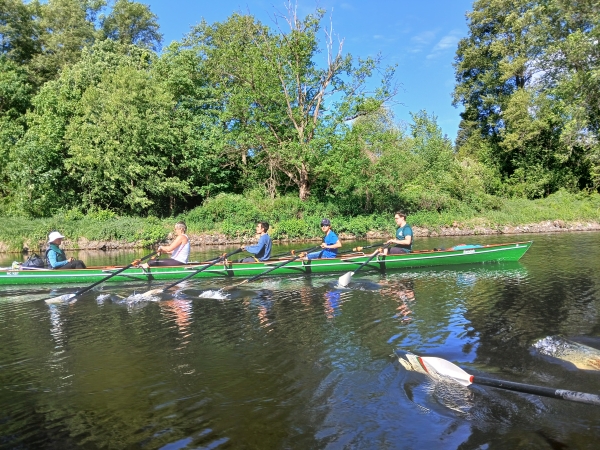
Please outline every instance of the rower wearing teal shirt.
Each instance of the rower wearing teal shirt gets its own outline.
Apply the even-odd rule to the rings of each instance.
[[[383,249],[383,255],[392,254],[403,254],[412,252],[413,236],[413,232],[411,226],[406,223],[406,215],[402,210],[395,213],[394,219],[397,225],[396,238],[388,240],[385,244],[396,244],[392,247]]]
[[[337,255],[337,249],[341,247],[342,245],[338,237],[335,232],[331,228],[331,223],[329,219],[323,219],[321,222],[321,229],[326,234],[321,245],[322,251],[313,252],[309,253],[306,257],[307,259],[328,258],[335,258]]]
[[[83,261],[72,258],[67,258],[63,250],[59,247],[64,239],[63,235],[56,231],[54,231],[49,234],[48,240],[49,246],[46,252],[46,262],[49,268],[56,269],[85,269],[86,267]]]

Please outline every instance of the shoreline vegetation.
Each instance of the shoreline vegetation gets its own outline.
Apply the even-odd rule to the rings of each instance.
[[[109,211],[97,211],[84,214],[76,209],[48,218],[31,219],[10,217],[1,219],[4,225],[0,231],[0,253],[37,252],[46,247],[46,234],[55,229],[67,236],[62,246],[69,250],[112,250],[151,247],[170,240],[173,224],[179,220],[187,221],[189,237],[193,246],[242,244],[255,241],[254,226],[257,220],[268,220],[271,224],[270,234],[275,242],[286,243],[320,240],[321,236],[318,225],[323,217],[330,218],[334,228],[343,241],[361,239],[386,239],[394,234],[393,212],[349,217],[338,214],[335,206],[313,202],[298,202],[290,197],[260,199],[234,194],[222,194],[207,204],[175,217],[162,219],[119,216]],[[441,212],[421,211],[410,213],[408,218],[416,237],[465,236],[583,231],[600,231],[600,194],[570,193],[562,190],[543,199],[532,200],[520,199],[499,199],[496,208],[480,211],[467,208]]]
[[[224,22],[198,22],[180,40],[163,47],[158,18],[147,5],[131,0],[99,1],[59,0],[0,0],[0,252],[43,251],[50,230],[64,233],[66,249],[109,249],[150,247],[166,240],[176,221],[185,220],[194,245],[252,243],[256,221],[269,221],[271,237],[277,242],[321,240],[320,221],[326,216],[341,239],[382,239],[394,234],[393,211],[404,210],[417,236],[479,235],[600,229],[600,101],[599,12],[595,2],[476,0],[466,18],[469,32],[457,44],[454,66],[456,82],[451,102],[463,108],[455,142],[445,135],[434,114],[423,109],[410,112],[410,121],[397,121],[393,106],[402,101],[402,72],[411,68],[386,64],[382,55],[355,57],[336,44],[331,15],[321,8],[301,17],[293,1],[278,16],[285,25],[272,27],[249,13],[233,12]],[[506,35],[523,37],[507,44]]]

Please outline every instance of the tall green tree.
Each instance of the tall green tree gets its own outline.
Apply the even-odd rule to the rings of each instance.
[[[79,60],[84,47],[93,45],[98,35],[94,21],[95,15],[105,4],[104,0],[50,0],[39,5],[39,17],[37,21],[40,32],[38,37],[41,47],[41,52],[35,55],[30,64],[37,83],[41,85],[46,81],[55,78],[61,68],[73,64]]]
[[[499,171],[507,183],[508,192],[533,198],[546,195],[562,187],[574,189],[600,186],[596,180],[598,147],[597,108],[597,84],[593,82],[600,63],[597,47],[599,14],[597,1],[568,2],[561,0],[479,0],[474,3],[472,12],[468,14],[469,36],[460,41],[455,62],[457,84],[454,93],[454,102],[464,106],[457,143],[461,154],[474,157]]]
[[[110,13],[101,17],[101,27],[105,37],[118,41],[123,44],[134,44],[138,46],[150,48],[156,51],[160,50],[163,35],[159,32],[158,17],[151,11],[149,6],[132,0],[117,0],[112,7]]]
[[[35,54],[39,53],[41,49],[39,40],[37,39],[40,31],[36,20],[36,16],[39,6],[36,2],[26,3],[22,0],[0,0],[0,53],[5,55],[11,60],[20,64],[24,64],[30,61]]]
[[[326,32],[324,49],[320,46],[319,37],[324,11],[300,19],[291,8],[287,17],[281,18],[290,30],[278,29],[274,32],[255,20],[252,16],[235,14],[225,22],[211,25],[204,23],[197,27],[188,39],[204,56],[213,81],[221,90],[225,105],[222,120],[231,132],[231,149],[265,168],[269,179],[267,184],[273,196],[281,184],[281,173],[297,189],[301,200],[309,197],[315,179],[317,167],[330,146],[326,136],[332,136],[336,129],[347,120],[375,111],[396,93],[393,84],[393,68],[386,71],[378,90],[367,92],[366,83],[380,63],[377,59],[355,60],[349,55],[342,55],[342,42],[335,43],[332,35]],[[319,61],[316,56],[323,50],[327,56],[324,61]]]

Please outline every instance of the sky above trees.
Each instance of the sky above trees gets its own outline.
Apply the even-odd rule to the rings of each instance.
[[[419,2],[403,0],[373,0],[369,2],[354,0],[297,0],[299,16],[311,13],[319,7],[327,11],[327,21],[331,20],[334,30],[344,42],[344,51],[356,57],[374,56],[381,51],[385,65],[398,64],[397,77],[402,86],[392,106],[396,119],[407,122],[411,121],[410,113],[424,109],[438,117],[438,124],[446,135],[453,141],[456,136],[462,109],[453,107],[451,103],[455,80],[453,64],[458,41],[468,34],[465,12],[472,10],[472,0],[423,0]],[[249,13],[271,28],[276,28],[275,17],[277,13],[285,13],[287,2],[283,0],[230,0],[222,2],[212,2],[193,0],[150,0],[145,2],[159,18],[160,30],[164,36],[163,45],[167,45],[174,40],[180,40],[192,27],[204,19],[209,23],[225,21],[233,12]],[[280,20],[279,25],[285,29],[286,24]]]

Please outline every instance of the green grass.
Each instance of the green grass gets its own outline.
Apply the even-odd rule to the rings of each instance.
[[[121,217],[106,211],[95,212],[86,215],[76,212],[68,212],[47,219],[1,218],[0,243],[5,244],[9,251],[21,251],[24,245],[35,251],[44,244],[49,231],[57,230],[76,243],[79,238],[85,238],[90,241],[118,241],[124,243],[135,243],[140,247],[152,245],[166,238],[177,220],[186,220],[189,234],[221,233],[231,238],[246,238],[254,236],[255,222],[261,220],[271,222],[270,234],[275,239],[308,239],[322,236],[319,225],[323,217],[330,218],[335,232],[351,234],[357,237],[364,237],[368,231],[381,231],[392,233],[395,226],[391,213],[346,217],[342,216],[334,205],[317,203],[313,201],[303,202],[292,196],[270,199],[252,193],[248,195],[223,194],[208,201],[204,205],[178,217],[165,219],[129,217]],[[498,199],[495,208],[478,211],[464,207],[458,210],[437,212],[427,211],[417,211],[409,215],[409,223],[414,226],[437,230],[457,224],[462,228],[516,226],[558,220],[569,222],[587,221],[600,222],[600,194],[572,194],[565,191],[560,191],[543,199],[537,200],[513,199]]]

